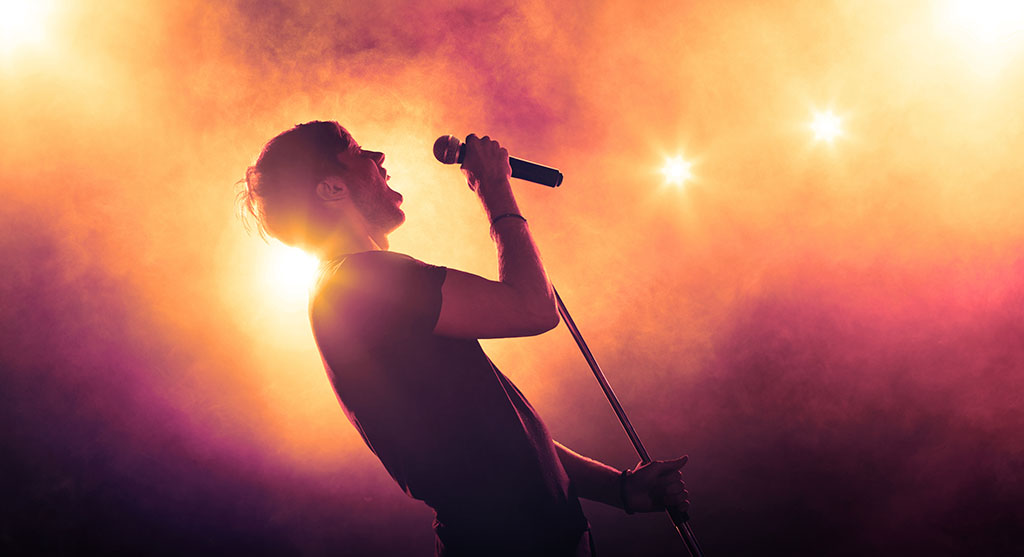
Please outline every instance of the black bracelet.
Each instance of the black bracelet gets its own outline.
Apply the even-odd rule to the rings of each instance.
[[[625,485],[626,483],[626,479],[633,473],[628,469],[624,469],[620,475],[619,488],[622,505],[623,510],[628,514],[635,514],[629,507],[627,502],[626,489]]]
[[[514,213],[506,213],[496,217],[492,219],[491,224],[492,228],[499,220],[509,217],[513,217],[521,219],[524,223],[528,221],[521,215]]]

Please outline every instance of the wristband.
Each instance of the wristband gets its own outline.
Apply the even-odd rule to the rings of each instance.
[[[528,221],[521,215],[514,213],[506,213],[496,217],[492,219],[491,224],[491,228],[499,221],[505,218],[509,217],[513,217],[521,219],[524,223]]]
[[[623,510],[628,514],[634,514],[634,511],[630,509],[627,502],[626,489],[625,485],[626,483],[626,479],[633,473],[628,469],[624,469],[620,475],[619,488],[620,496]]]

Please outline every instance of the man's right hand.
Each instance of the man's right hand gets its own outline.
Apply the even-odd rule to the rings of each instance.
[[[465,174],[470,187],[482,196],[488,193],[486,189],[495,186],[499,187],[507,185],[511,174],[508,151],[497,142],[486,136],[479,138],[474,134],[470,134],[466,139],[465,146],[465,152],[461,168]],[[480,190],[482,185],[485,190]]]
[[[523,218],[493,219],[505,215],[521,215],[509,182],[511,172],[507,150],[486,136],[469,135],[466,141],[462,168],[470,186],[479,196],[491,225],[491,234],[497,245],[499,261],[499,281],[491,281],[473,274],[450,269],[442,288],[442,307],[434,332],[439,335],[461,338],[492,338],[536,335],[553,328],[560,322],[553,293],[538,252]]]

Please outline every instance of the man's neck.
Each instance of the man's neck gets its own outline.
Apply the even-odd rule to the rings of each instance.
[[[387,237],[383,234],[378,240],[369,235],[360,235],[358,236],[346,237],[340,236],[333,238],[326,242],[322,250],[323,258],[328,259],[338,259],[351,254],[370,251],[386,251],[389,247],[389,243]]]

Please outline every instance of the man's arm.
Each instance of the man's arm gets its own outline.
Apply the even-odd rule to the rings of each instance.
[[[580,497],[603,503],[632,512],[651,512],[664,510],[668,506],[674,506],[684,511],[689,507],[688,495],[680,470],[689,458],[684,456],[674,460],[656,461],[640,466],[623,476],[621,472],[607,465],[578,454],[559,443],[555,442],[557,452],[564,469],[574,484]]]
[[[479,196],[489,222],[494,222],[490,232],[497,246],[499,265],[499,281],[491,281],[476,275],[450,269],[442,288],[442,307],[434,332],[439,335],[463,338],[497,338],[535,335],[554,328],[559,322],[553,291],[545,272],[539,253],[525,221],[515,216],[508,216],[495,220],[503,215],[521,215],[509,182],[510,174],[507,151],[494,141],[470,135],[467,139],[463,168],[470,186]]]

